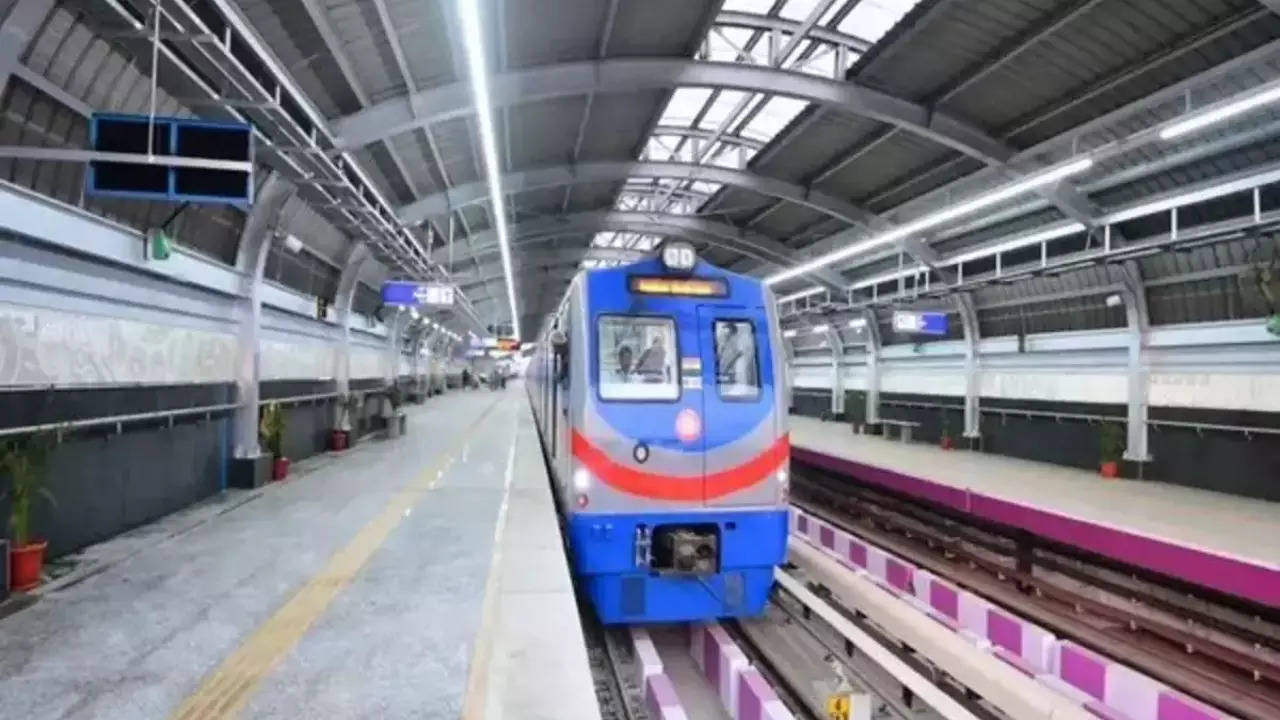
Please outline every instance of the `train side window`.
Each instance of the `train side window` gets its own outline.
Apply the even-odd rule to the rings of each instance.
[[[680,395],[680,382],[676,333],[674,320],[668,317],[604,315],[598,321],[597,363],[599,372],[599,392],[602,400],[669,401],[678,399]]]
[[[750,400],[758,398],[760,390],[758,357],[753,324],[747,320],[714,320],[713,327],[715,339],[716,371],[717,390],[722,398],[732,400]]]

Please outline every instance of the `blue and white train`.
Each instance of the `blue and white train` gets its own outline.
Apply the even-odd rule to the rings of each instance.
[[[689,621],[760,614],[767,600],[775,567],[786,558],[789,451],[782,343],[772,292],[757,279],[731,273],[700,260],[690,244],[668,241],[655,256],[630,265],[579,273],[544,330],[527,371],[527,387],[563,512],[573,567],[600,620],[606,624]]]

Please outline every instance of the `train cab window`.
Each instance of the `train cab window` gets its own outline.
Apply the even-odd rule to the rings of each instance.
[[[722,398],[737,400],[748,400],[757,398],[760,392],[759,373],[754,327],[749,320],[715,320],[713,326],[715,341],[717,389]]]
[[[604,400],[667,401],[679,399],[680,383],[675,324],[672,318],[610,315],[599,317],[598,361],[600,398]]]

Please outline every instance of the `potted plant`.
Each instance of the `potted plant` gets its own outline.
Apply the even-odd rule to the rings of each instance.
[[[26,591],[40,585],[44,554],[48,544],[46,540],[34,538],[31,533],[31,511],[37,497],[42,497],[52,504],[56,504],[52,494],[43,485],[45,477],[43,470],[52,443],[48,434],[33,434],[5,440],[0,445],[0,475],[8,477],[9,483],[6,493],[11,502],[10,525],[12,543],[9,560],[11,571],[10,588],[16,591]]]
[[[1124,436],[1121,428],[1117,423],[1105,422],[1101,426],[1099,432],[1099,439],[1100,463],[1099,472],[1103,477],[1112,478],[1119,477],[1119,462],[1123,454],[1124,442]]]
[[[338,427],[330,433],[330,451],[343,451],[349,447],[350,433],[352,429],[351,420],[353,413],[358,407],[359,399],[356,394],[348,393],[339,399],[340,417]]]
[[[940,445],[943,450],[951,450],[954,446],[951,431],[950,417],[944,409],[941,414],[941,426]]]
[[[288,458],[284,456],[282,447],[285,428],[284,414],[278,403],[270,403],[265,408],[262,415],[260,428],[263,444],[273,457],[272,479],[277,481],[285,479],[288,475],[290,462]]]

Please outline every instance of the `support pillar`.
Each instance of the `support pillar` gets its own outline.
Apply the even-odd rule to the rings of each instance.
[[[9,79],[17,68],[22,56],[27,50],[36,34],[54,7],[54,0],[19,0],[0,25],[0,98],[4,95]]]
[[[833,327],[829,327],[826,333],[827,339],[831,354],[832,371],[831,402],[831,413],[834,418],[841,418],[845,411],[845,392],[842,372],[843,358],[843,342],[837,329]]]
[[[346,416],[345,407],[350,389],[351,345],[351,319],[354,296],[360,274],[367,263],[372,257],[367,245],[363,242],[352,245],[342,268],[335,297],[336,318],[339,325],[339,345],[337,349],[335,376],[335,391],[340,399],[335,409],[334,429],[350,431],[350,419]]]
[[[965,367],[964,374],[964,429],[963,436],[973,441],[981,440],[980,425],[979,360],[980,331],[972,298],[969,293],[962,293],[956,297],[956,304],[961,317],[964,334]]]
[[[1122,296],[1126,313],[1127,345],[1127,381],[1126,448],[1123,456],[1125,460],[1142,463],[1151,461],[1148,442],[1149,370],[1146,355],[1146,341],[1149,331],[1149,317],[1144,286],[1139,266],[1134,260],[1123,263]]]
[[[234,456],[232,485],[254,487],[262,483],[264,469],[269,477],[271,458],[263,455],[259,446],[259,413],[261,294],[266,258],[283,208],[296,192],[296,186],[273,172],[260,187],[252,207],[245,220],[238,246],[236,268],[241,274],[241,290],[235,306],[235,317],[237,325],[237,407],[233,424],[233,440]]]
[[[875,311],[868,308],[863,311],[866,337],[865,355],[866,361],[866,380],[867,384],[865,416],[866,424],[871,425],[880,423],[880,366],[879,359],[881,348],[881,340],[879,327]]]

